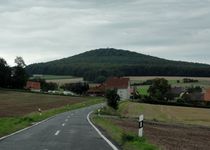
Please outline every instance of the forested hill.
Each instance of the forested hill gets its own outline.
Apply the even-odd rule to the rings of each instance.
[[[204,64],[192,63],[177,61],[172,61],[151,56],[129,51],[113,49],[114,48],[106,48],[102,49],[98,49],[89,51],[70,57],[66,58],[45,63],[32,64],[26,67],[27,72],[30,74],[42,74],[65,75],[70,75],[83,77],[88,80],[94,81],[95,80],[101,80],[106,77],[113,76],[187,76],[210,77],[210,65]]]

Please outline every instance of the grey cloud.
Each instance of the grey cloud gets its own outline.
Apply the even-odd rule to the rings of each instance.
[[[198,61],[206,63],[210,63],[207,57],[209,57],[210,40],[210,0],[204,0],[200,1],[194,0],[140,0],[103,0],[105,1],[92,0],[10,0],[6,1],[0,0],[0,56],[4,56],[10,64],[13,64],[13,60],[16,55],[22,55],[28,64],[40,61],[46,61],[69,56],[91,49],[102,47],[112,47],[132,50],[143,53],[171,59],[191,61]]]

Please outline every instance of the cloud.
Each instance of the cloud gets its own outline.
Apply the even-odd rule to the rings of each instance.
[[[12,66],[15,56],[23,56],[27,64],[43,61],[47,61],[74,55],[88,50],[103,47],[112,47],[126,49],[165,58],[177,60],[184,60],[188,61],[210,63],[208,59],[210,56],[210,25],[210,0],[204,0],[200,1],[192,0],[187,0],[183,1],[179,0],[123,0],[107,0],[103,1],[93,0],[38,0],[10,0],[6,1],[0,0],[0,56],[5,58]]]

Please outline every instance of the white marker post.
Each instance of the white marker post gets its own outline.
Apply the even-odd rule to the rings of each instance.
[[[41,108],[38,108],[39,115],[41,116],[42,115],[42,111]]]
[[[98,109],[98,116],[100,116],[100,111],[102,110]]]
[[[139,137],[143,137],[143,123],[144,117],[145,116],[141,115],[139,117],[139,134],[138,132]]]

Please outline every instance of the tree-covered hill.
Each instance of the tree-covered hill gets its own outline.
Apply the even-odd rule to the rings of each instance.
[[[91,50],[81,54],[66,58],[45,63],[32,64],[26,67],[27,72],[30,74],[41,74],[64,75],[70,75],[83,77],[87,80],[91,80],[91,81],[104,79],[105,77],[114,76],[191,76],[206,77],[210,77],[210,65],[205,64],[193,63],[177,61],[172,61],[151,56],[129,51],[121,50],[110,48],[102,48],[101,49]]]

